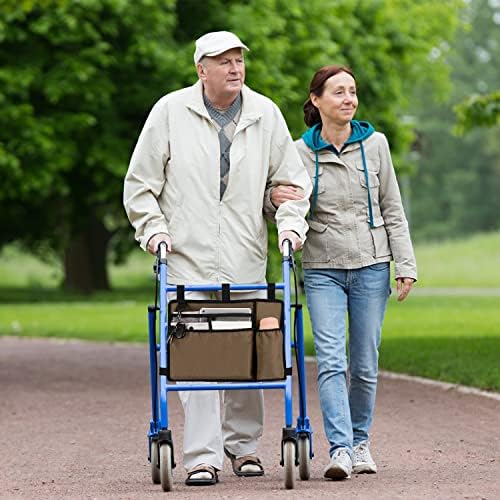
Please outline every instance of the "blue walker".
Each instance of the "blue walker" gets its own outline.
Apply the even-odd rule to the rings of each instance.
[[[296,467],[298,465],[300,480],[310,479],[310,466],[313,455],[312,444],[312,430],[306,409],[306,382],[304,360],[303,320],[301,304],[291,304],[291,290],[290,271],[295,272],[295,264],[290,242],[285,240],[282,262],[282,282],[272,285],[277,290],[283,290],[284,375],[283,380],[270,381],[218,382],[200,384],[192,383],[173,382],[168,378],[169,340],[169,313],[167,299],[167,292],[178,292],[178,286],[167,284],[167,247],[165,243],[160,244],[155,268],[156,276],[156,305],[148,307],[149,342],[152,415],[148,434],[149,460],[151,464],[152,483],[161,484],[163,491],[171,491],[173,487],[173,476],[172,471],[175,466],[172,432],[169,427],[168,408],[168,396],[170,392],[177,391],[208,390],[279,389],[284,391],[284,407],[285,425],[282,430],[280,465],[284,466],[284,484],[286,489],[294,489],[296,479]],[[236,284],[226,285],[185,285],[182,289],[186,291],[209,292],[269,290],[269,284]],[[293,423],[292,384],[292,349],[295,349],[298,381],[299,413],[295,427]],[[157,314],[159,312],[159,330],[157,333]],[[295,292],[297,292],[296,276],[295,278]]]

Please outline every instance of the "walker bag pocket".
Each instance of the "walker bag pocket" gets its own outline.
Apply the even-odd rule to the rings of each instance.
[[[255,299],[250,301],[232,301],[228,302],[188,300],[180,302],[172,301],[168,304],[169,332],[167,366],[167,378],[172,381],[250,381],[283,380],[285,376],[283,323],[283,302],[278,300]],[[276,318],[281,328],[262,330],[258,328],[261,318]]]
[[[256,351],[256,379],[260,381],[273,380],[280,380],[285,378],[284,367],[284,335],[280,329],[275,329],[271,330],[258,330],[255,337]]]
[[[252,376],[252,369],[253,331],[249,329],[240,331],[187,331],[184,337],[180,338],[171,337],[169,348],[169,376],[170,380],[201,381],[232,380],[236,381],[249,380]]]

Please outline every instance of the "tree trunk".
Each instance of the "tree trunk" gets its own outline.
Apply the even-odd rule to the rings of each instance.
[[[89,293],[99,290],[109,290],[110,287],[107,270],[107,249],[111,234],[96,217],[91,217],[89,225],[71,239],[64,253],[64,287],[68,289],[84,293]]]

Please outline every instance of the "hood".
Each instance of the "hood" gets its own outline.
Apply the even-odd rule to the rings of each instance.
[[[302,136],[305,143],[312,151],[316,152],[321,150],[330,148],[332,146],[325,142],[321,137],[321,133],[322,123],[317,123],[307,130]],[[362,141],[372,135],[375,130],[373,126],[368,121],[363,121],[351,120],[351,134],[349,138],[345,143],[346,145]]]

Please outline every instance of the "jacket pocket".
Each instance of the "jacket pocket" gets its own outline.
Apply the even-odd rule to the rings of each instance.
[[[386,232],[384,219],[380,216],[378,217],[374,217],[374,228],[370,228],[371,233],[374,247],[373,257],[378,258],[390,256],[391,254],[387,232]]]
[[[328,253],[328,247],[327,232],[328,224],[319,222],[319,221],[311,219],[307,221],[309,228],[302,256],[302,262],[306,263],[323,262],[328,262],[330,259]]]
[[[378,175],[370,171],[368,172],[368,176],[370,187],[370,189],[377,188],[380,186],[380,181]],[[364,171],[360,171],[362,172],[359,172],[359,178],[361,186],[366,189],[367,188],[366,179],[364,173]]]
[[[379,156],[371,156],[371,155],[366,157],[366,162],[369,173],[370,172],[371,172],[377,175],[380,170],[381,161]],[[359,170],[363,171],[364,169],[363,163],[361,158],[358,159],[360,160],[356,160],[356,168]]]
[[[380,185],[380,181],[378,175],[380,168],[380,158],[377,156],[367,156],[366,161],[368,173],[368,177],[370,189],[378,188]],[[358,173],[360,183],[362,187],[366,189],[367,186],[362,159],[361,158],[355,162]]]

